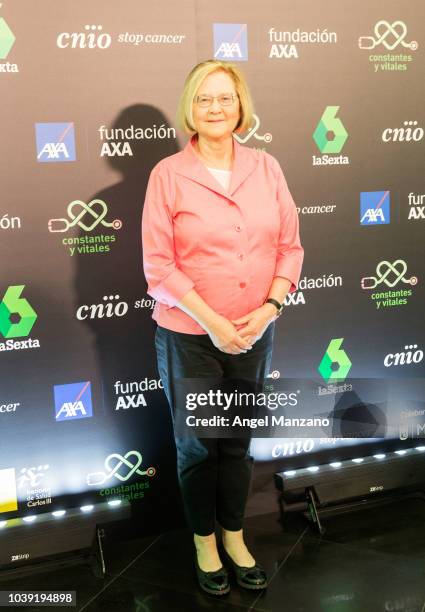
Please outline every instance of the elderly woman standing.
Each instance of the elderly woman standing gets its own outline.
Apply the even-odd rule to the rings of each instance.
[[[244,132],[253,125],[253,108],[248,88],[242,73],[234,64],[209,59],[195,66],[187,76],[178,109],[178,123],[191,137],[183,150],[160,161],[152,170],[147,188],[142,225],[144,269],[150,295],[156,299],[153,317],[157,323],[156,344],[158,366],[173,418],[175,414],[176,379],[203,377],[225,377],[260,380],[266,377],[271,361],[274,324],[287,292],[296,290],[303,259],[296,208],[277,160],[269,154],[240,145],[233,137],[234,132]],[[251,589],[264,589],[267,585],[267,576],[245,545],[242,524],[254,459],[249,454],[249,439],[217,439],[176,436],[178,478],[187,520],[194,535],[196,576],[202,589],[214,595],[222,595],[230,591],[226,564],[232,569],[240,586]],[[222,528],[222,548],[218,551],[215,533],[216,519]]]

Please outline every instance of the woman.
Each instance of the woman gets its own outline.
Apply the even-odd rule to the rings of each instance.
[[[178,123],[192,137],[183,150],[160,161],[152,170],[147,188],[142,225],[144,269],[150,295],[157,300],[152,317],[157,321],[156,346],[159,370],[174,420],[177,378],[228,377],[260,380],[266,378],[271,359],[274,324],[287,292],[296,290],[302,266],[303,250],[300,244],[297,211],[278,162],[270,154],[242,146],[233,138],[233,132],[245,132],[254,122],[251,98],[243,75],[234,64],[210,59],[195,66],[187,76],[177,112]],[[249,454],[249,440],[176,437],[178,476],[187,520],[194,535],[195,562],[199,584],[208,593],[219,595],[229,592],[228,574],[221,561],[220,554],[235,573],[239,585],[251,589],[264,589],[267,585],[266,574],[246,547],[243,536],[242,521],[249,488],[253,459]],[[222,547],[219,555],[215,534],[216,517],[222,528]]]

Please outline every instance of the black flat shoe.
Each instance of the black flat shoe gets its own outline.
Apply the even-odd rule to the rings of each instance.
[[[220,552],[227,563],[231,568],[235,575],[237,583],[242,587],[247,589],[256,590],[267,588],[268,584],[267,576],[263,568],[257,563],[251,567],[240,566],[235,563],[222,545]]]
[[[200,568],[197,557],[197,553],[195,551],[195,564],[198,581],[201,588],[206,592],[212,595],[218,595],[218,596],[227,594],[230,590],[230,586],[228,578],[228,573],[225,567],[223,566],[218,570],[205,572]]]

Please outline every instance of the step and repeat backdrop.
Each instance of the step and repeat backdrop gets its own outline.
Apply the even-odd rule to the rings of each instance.
[[[156,366],[154,348],[153,299],[147,294],[142,265],[140,222],[149,172],[159,160],[182,149],[188,138],[175,127],[174,113],[186,74],[196,63],[213,57],[238,63],[250,85],[255,105],[255,126],[237,139],[245,146],[265,150],[279,160],[298,209],[305,259],[299,290],[287,297],[284,315],[277,322],[271,378],[303,378],[315,381],[319,394],[337,394],[342,378],[407,380],[424,376],[424,230],[425,226],[424,133],[425,6],[422,2],[378,1],[364,5],[348,1],[237,0],[233,2],[196,0],[142,2],[123,0],[119,3],[41,0],[34,7],[23,0],[6,0],[0,4],[0,185],[0,520],[118,498],[129,499],[145,533],[183,521],[175,468],[175,449],[170,416]],[[258,462],[309,454],[337,445],[354,445],[357,441],[315,437],[307,439],[254,439],[251,450]],[[406,425],[404,439],[416,433]]]

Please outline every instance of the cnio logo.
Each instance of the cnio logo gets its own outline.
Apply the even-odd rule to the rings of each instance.
[[[381,491],[385,488],[384,487],[383,485],[379,485],[375,486],[371,486],[369,490],[371,491],[369,492],[374,492]]]

